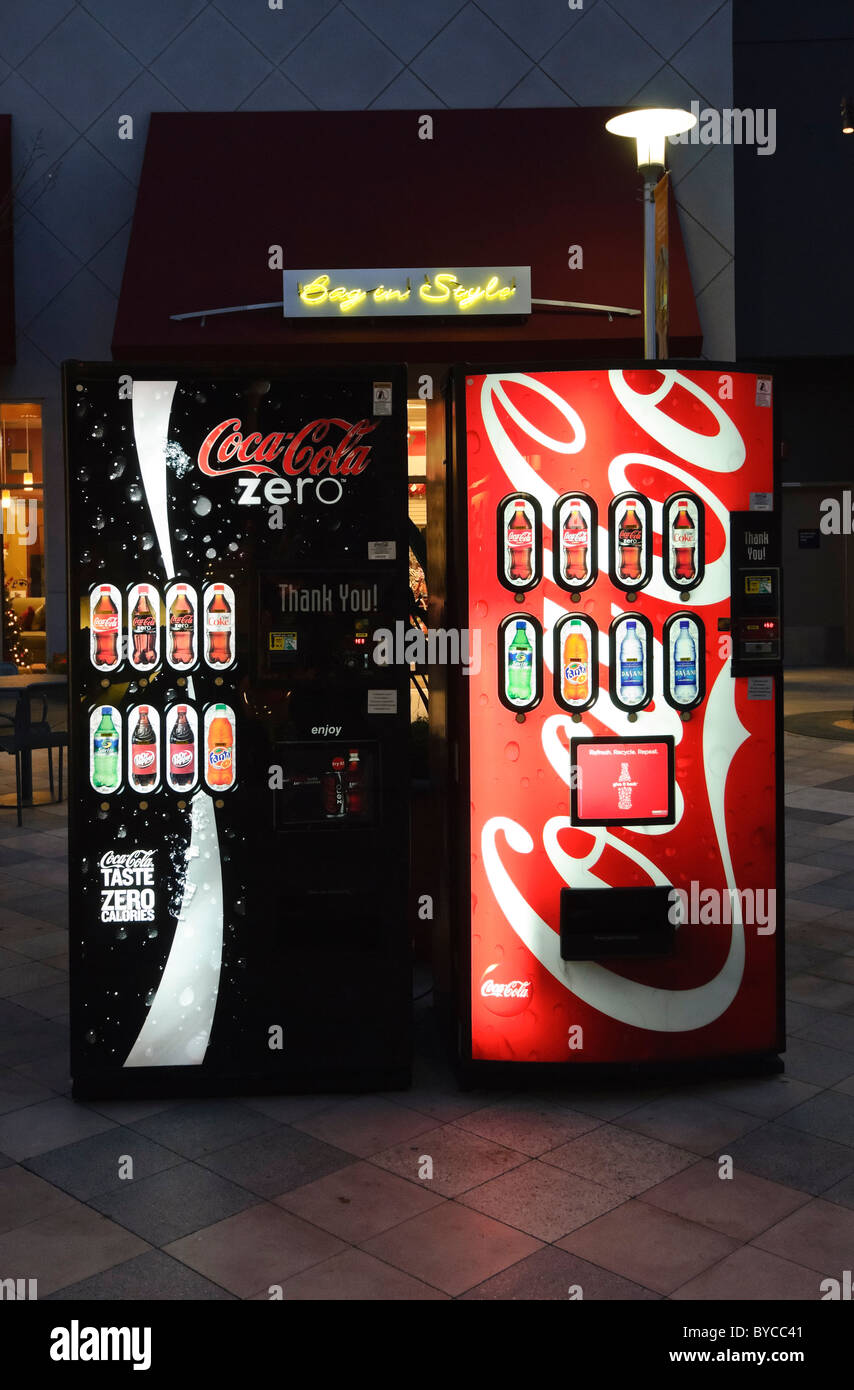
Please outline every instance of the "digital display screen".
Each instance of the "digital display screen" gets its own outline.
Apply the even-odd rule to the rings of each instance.
[[[579,738],[570,740],[572,767],[571,792],[571,816],[574,824],[591,825],[668,824],[674,821],[674,743],[671,737],[629,739]]]

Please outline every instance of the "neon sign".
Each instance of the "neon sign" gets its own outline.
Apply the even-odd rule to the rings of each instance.
[[[294,318],[472,316],[487,314],[528,314],[531,308],[530,267],[424,268],[399,269],[291,270],[284,272],[284,316]]]

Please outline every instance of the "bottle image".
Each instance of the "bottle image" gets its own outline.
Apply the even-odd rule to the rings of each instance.
[[[182,705],[177,707],[175,723],[172,728],[169,743],[169,782],[176,788],[190,787],[195,779],[195,737],[187,717],[187,707]]]
[[[323,775],[321,780],[322,788],[322,798],[324,814],[327,819],[334,819],[343,818],[347,813],[347,807],[345,791],[345,758],[336,755],[331,762],[331,766]]]
[[[140,705],[138,722],[131,737],[131,781],[133,786],[139,789],[152,788],[157,780],[157,739],[149,717],[148,707]]]
[[[131,659],[133,665],[138,668],[155,665],[157,658],[157,616],[149,598],[149,586],[141,584],[138,587],[138,597],[131,614],[131,636],[132,640]]]
[[[643,530],[641,521],[637,514],[637,504],[631,500],[626,503],[626,509],[619,524],[618,541],[620,555],[619,572],[620,579],[637,580],[641,578],[641,550],[643,542]]]
[[[209,665],[230,665],[232,658],[232,640],[233,618],[231,608],[225,595],[223,584],[215,584],[206,612],[206,627],[207,649],[206,658]]]
[[[207,734],[207,756],[206,781],[211,788],[230,788],[234,781],[234,738],[232,724],[228,716],[228,707],[224,704],[217,704]]]
[[[101,585],[99,595],[92,611],[92,629],[95,641],[92,659],[96,666],[106,668],[114,667],[118,662],[119,610],[112,596],[110,585]]]
[[[507,653],[506,693],[509,699],[522,703],[530,701],[532,695],[533,651],[527,635],[526,624],[523,620],[516,620],[516,631]]]
[[[569,580],[584,581],[588,576],[588,556],[589,538],[588,529],[580,509],[580,501],[572,500],[570,504],[570,510],[563,527],[564,577]]]
[[[673,698],[680,703],[690,704],[696,697],[698,689],[697,674],[696,643],[690,633],[689,621],[682,618],[679,622],[679,629],[674,646],[673,660],[674,678]]]
[[[513,503],[515,510],[514,515],[507,529],[507,545],[509,552],[509,561],[508,578],[518,583],[528,583],[533,575],[531,556],[533,545],[533,525],[526,512],[524,500],[518,499]]]
[[[672,544],[674,552],[674,577],[686,582],[696,577],[696,531],[688,511],[687,499],[681,499],[678,504],[678,510],[672,532]]]
[[[187,592],[187,584],[177,584],[175,595],[169,610],[168,632],[169,648],[168,661],[174,667],[192,664],[194,658],[195,634],[195,611]]]
[[[95,731],[93,743],[92,784],[96,790],[114,790],[119,784],[119,733],[113,721],[113,707],[104,705],[101,710],[101,719]]]
[[[580,620],[574,619],[570,621],[568,632],[564,640],[562,670],[562,697],[567,703],[584,702],[588,699],[590,691],[590,677],[588,643]]]
[[[619,697],[627,705],[640,704],[645,692],[645,679],[643,647],[637,634],[635,621],[629,620],[625,624],[626,630],[620,644],[619,657]]]
[[[631,778],[627,762],[621,762],[621,772],[614,785],[618,794],[618,810],[629,810],[632,806],[632,790],[636,784]]]
[[[361,815],[364,810],[364,797],[363,776],[358,749],[350,749],[348,753],[348,766],[346,772],[346,808],[349,815]]]

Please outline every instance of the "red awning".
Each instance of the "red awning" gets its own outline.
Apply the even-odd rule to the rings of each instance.
[[[11,115],[0,115],[0,363],[14,363],[16,359],[13,262],[13,203],[12,198]]]
[[[472,320],[298,321],[284,319],[281,307],[176,321],[174,315],[275,301],[281,306],[282,271],[269,268],[269,247],[281,245],[286,268],[531,265],[534,298],[643,308],[642,202],[633,144],[604,131],[610,108],[436,111],[431,140],[420,140],[418,112],[158,114],[152,115],[113,341],[114,357],[129,359],[249,358],[307,362],[388,358],[427,362],[643,355],[643,321],[540,308],[523,321]],[[700,327],[675,208],[671,209],[671,356],[695,356],[701,349]],[[582,247],[583,268],[569,270],[570,247]]]

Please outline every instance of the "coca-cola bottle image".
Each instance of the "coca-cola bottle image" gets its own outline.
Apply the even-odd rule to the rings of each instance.
[[[570,511],[564,524],[563,532],[564,566],[565,578],[569,580],[582,581],[588,577],[588,557],[589,537],[588,528],[581,512],[579,500],[575,499],[570,502]]]
[[[232,611],[224,593],[224,584],[214,584],[213,593],[206,612],[207,660],[210,665],[230,665],[232,657],[231,644],[233,621]]]
[[[622,518],[619,524],[618,541],[620,555],[619,574],[621,579],[636,580],[641,578],[641,552],[643,541],[643,528],[636,511],[637,503],[629,500]]]
[[[358,749],[350,749],[348,755],[348,765],[346,773],[346,802],[347,812],[352,815],[360,815],[364,809],[364,797],[363,778]]]
[[[156,736],[150,721],[148,707],[140,706],[138,722],[133,732],[131,742],[131,779],[134,786],[141,789],[152,787],[157,779],[157,757]]]
[[[96,666],[109,667],[116,665],[118,658],[119,617],[118,609],[112,597],[109,585],[102,585],[93,610],[92,624],[95,637],[93,661]]]
[[[696,531],[689,513],[687,499],[681,499],[678,504],[678,510],[672,533],[672,544],[674,552],[674,577],[686,582],[696,577]]]
[[[337,756],[332,759],[331,768],[324,773],[321,780],[322,786],[322,799],[325,818],[341,818],[347,814],[344,777],[345,761],[343,757]]]
[[[187,584],[178,584],[169,612],[169,661],[172,666],[190,665],[193,661],[194,641],[195,611],[187,593]]]
[[[193,731],[188,720],[186,706],[177,706],[176,720],[171,732],[169,744],[169,776],[171,784],[177,788],[185,787],[191,785],[195,778],[195,741]]]
[[[525,510],[525,504],[520,498],[514,502],[515,512],[507,530],[507,545],[509,552],[509,561],[508,578],[519,583],[526,583],[531,580],[533,573],[531,557],[533,545],[533,526]]]
[[[133,609],[131,619],[132,652],[131,657],[132,663],[137,667],[151,666],[155,664],[157,657],[156,647],[157,635],[157,617],[148,596],[149,586],[140,584],[138,588],[138,597]]]

